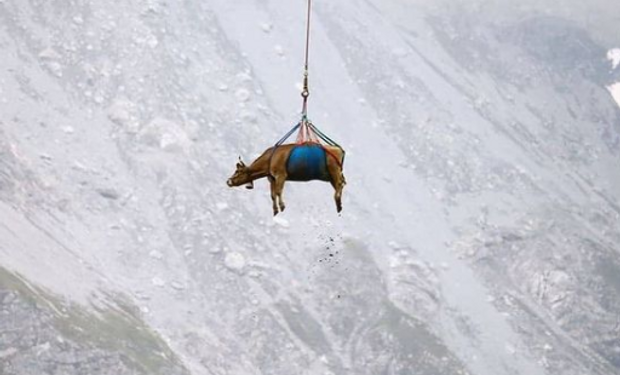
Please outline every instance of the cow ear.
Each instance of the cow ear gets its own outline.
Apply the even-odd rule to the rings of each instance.
[[[245,165],[243,161],[242,162],[241,157],[239,157],[239,165],[243,167],[245,167]]]

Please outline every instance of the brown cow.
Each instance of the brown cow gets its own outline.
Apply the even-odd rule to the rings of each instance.
[[[229,187],[234,187],[245,185],[249,189],[253,189],[253,181],[267,176],[271,186],[271,194],[274,216],[285,210],[285,205],[282,197],[282,193],[285,181],[290,180],[287,170],[287,163],[290,155],[293,150],[299,144],[287,144],[269,148],[249,166],[246,166],[240,158],[237,164],[235,172],[227,182]],[[342,191],[346,181],[342,171],[342,167],[344,159],[344,150],[338,147],[330,146],[322,146],[326,152],[326,159],[327,169],[329,176],[329,181],[335,189],[335,199],[337,212],[341,212],[342,208],[341,199]]]

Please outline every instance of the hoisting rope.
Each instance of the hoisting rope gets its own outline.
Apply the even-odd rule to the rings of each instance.
[[[301,94],[303,100],[301,126],[297,138],[297,143],[314,142],[318,142],[317,138],[308,127],[309,121],[307,115],[309,93],[309,58],[310,36],[311,18],[312,4],[311,0],[308,0],[307,5],[306,33],[305,44],[305,57],[303,77],[303,88]]]
[[[311,0],[308,0],[307,14],[306,29],[305,57],[304,71],[303,84],[303,89],[301,95],[303,99],[302,114],[302,120],[307,119],[307,106],[308,98],[310,94],[309,89],[309,57],[310,35],[311,7],[312,5]]]
[[[308,0],[307,5],[306,35],[305,44],[305,57],[303,77],[303,88],[301,94],[303,100],[301,121],[297,124],[275,144],[270,159],[270,163],[276,148],[282,145],[296,131],[298,131],[296,143],[300,144],[309,142],[314,143],[320,143],[319,139],[328,145],[340,148],[344,152],[341,146],[336,143],[322,132],[309,120],[307,115],[308,103],[308,99],[310,94],[309,87],[309,55],[312,0]],[[326,149],[327,152],[336,159],[341,166],[343,161],[341,160],[330,151]]]
[[[324,151],[335,159],[341,168],[344,161],[345,152],[340,145],[335,142],[316,127],[308,118],[308,98],[310,95],[310,91],[308,83],[308,74],[310,62],[310,16],[312,13],[312,0],[308,0],[308,14],[306,20],[306,54],[304,64],[304,79],[303,88],[301,92],[301,96],[303,100],[303,104],[301,110],[301,120],[278,141],[274,146],[269,157],[269,177],[274,178],[271,174],[271,160],[277,148],[281,146],[297,131],[297,144],[312,143],[321,144],[321,140],[329,146],[338,147],[342,152],[342,158],[338,157],[333,151],[323,146]]]

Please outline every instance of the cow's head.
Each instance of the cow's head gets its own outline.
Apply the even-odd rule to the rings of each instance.
[[[236,187],[245,184],[247,189],[253,189],[254,186],[251,178],[251,174],[249,169],[240,158],[236,166],[236,169],[234,173],[227,181],[227,185],[230,187]]]

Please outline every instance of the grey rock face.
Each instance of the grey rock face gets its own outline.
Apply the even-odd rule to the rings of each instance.
[[[569,21],[542,17],[518,23],[507,31],[496,25],[476,24],[476,30],[485,36],[447,46],[447,50],[459,56],[467,48],[500,51],[518,48],[519,63],[510,65],[506,55],[496,57],[501,63],[491,62],[487,68],[480,64],[477,68],[489,72],[496,78],[521,83],[519,90],[526,94],[512,108],[510,126],[505,127],[505,108],[494,105],[492,100],[477,111],[530,152],[538,155],[537,162],[543,164],[555,159],[555,170],[563,170],[573,183],[582,187],[577,195],[560,187],[551,189],[541,180],[519,181],[519,189],[546,196],[546,203],[522,213],[519,224],[493,225],[486,220],[478,225],[483,236],[470,245],[473,265],[494,285],[503,285],[500,294],[508,293],[510,303],[499,303],[504,308],[538,321],[544,333],[538,348],[551,368],[564,366],[553,348],[563,344],[580,354],[563,359],[580,367],[591,361],[597,363],[595,370],[585,367],[575,373],[584,371],[617,372],[617,339],[620,335],[617,322],[620,313],[614,279],[620,258],[615,244],[618,238],[617,179],[613,177],[612,186],[603,187],[592,171],[601,168],[605,180],[609,173],[615,174],[603,160],[608,157],[617,158],[620,112],[602,88],[614,79],[603,57],[606,49],[594,42],[585,31]],[[524,114],[515,110],[522,103],[535,119],[526,121],[518,119]],[[532,123],[539,123],[549,137],[535,136],[532,132]],[[458,34],[471,36],[472,29],[466,26]],[[544,305],[544,311],[535,311],[534,304]],[[565,103],[562,107],[546,105],[559,101]],[[588,97],[589,105],[583,105],[584,95]],[[532,330],[532,339],[540,334]],[[554,89],[548,94],[543,94],[548,88]],[[507,190],[514,194],[514,185]]]
[[[7,270],[0,273],[0,374],[35,374],[334,374],[343,375],[420,374],[525,375],[620,374],[620,252],[620,110],[606,89],[620,77],[605,57],[607,50],[620,46],[617,31],[618,4],[604,0],[563,2],[562,6],[540,1],[413,1],[315,2],[311,58],[311,119],[347,149],[344,215],[336,215],[329,185],[316,183],[286,185],[287,212],[273,220],[267,185],[260,181],[253,192],[227,189],[225,183],[239,155],[248,163],[297,122],[305,7],[292,1],[134,1],[30,2],[0,0],[0,266]]]
[[[183,368],[177,364],[160,340],[138,321],[123,315],[127,312],[109,310],[100,312],[100,317],[81,311],[79,307],[66,306],[41,290],[33,289],[15,275],[0,268],[0,337],[2,341],[2,349],[0,353],[0,373],[8,375],[39,374],[186,374]]]

